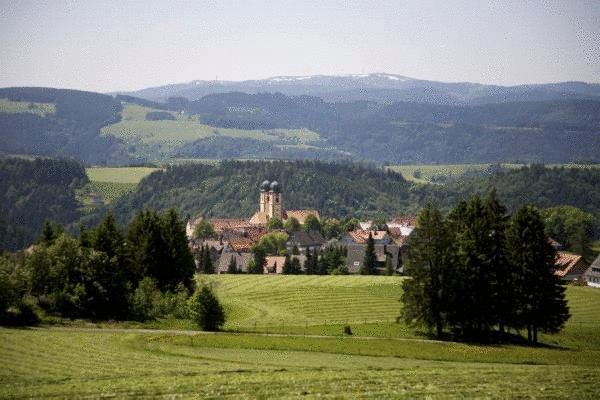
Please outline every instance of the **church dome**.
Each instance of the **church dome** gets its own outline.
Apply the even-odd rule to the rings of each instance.
[[[260,190],[263,191],[267,191],[269,190],[270,182],[267,180],[264,180],[260,186]]]
[[[273,181],[270,185],[270,191],[273,192],[280,192],[280,186],[278,182],[277,181]]]

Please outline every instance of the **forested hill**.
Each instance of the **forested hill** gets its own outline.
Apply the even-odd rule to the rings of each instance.
[[[407,182],[398,174],[356,164],[344,163],[328,163],[308,161],[246,161],[226,161],[213,166],[196,164],[171,167],[163,171],[158,171],[143,179],[135,192],[121,199],[115,206],[115,212],[122,221],[127,221],[134,213],[143,208],[152,208],[163,210],[173,207],[182,215],[194,216],[198,214],[215,217],[249,217],[258,210],[259,186],[265,179],[276,180],[282,184],[284,207],[288,209],[310,208],[318,210],[325,215],[347,216],[368,216],[378,212],[392,214],[411,207],[409,191],[413,184]]]
[[[76,158],[91,164],[110,163],[125,163],[130,161],[123,150],[120,141],[113,137],[100,135],[100,127],[116,122],[120,119],[121,103],[110,96],[89,92],[48,88],[0,88],[0,154],[21,154]]]
[[[432,200],[447,210],[455,206],[462,199],[466,199],[475,194],[485,196],[491,187],[496,187],[500,197],[511,211],[528,203],[542,208],[560,205],[570,205],[592,213],[600,223],[600,169],[582,169],[548,168],[538,165],[515,170],[500,170],[488,175],[469,177],[444,185],[419,185],[405,181],[400,175],[375,168],[356,164],[297,161],[263,162],[259,161],[237,162],[228,161],[215,165],[183,165],[156,172],[142,180],[137,191],[121,199],[115,206],[117,214],[124,223],[137,211],[147,207],[165,210],[174,206],[182,216],[202,215],[224,217],[248,217],[258,210],[259,185],[264,179],[277,180],[282,183],[285,207],[289,209],[302,208],[315,208],[325,216],[345,217],[349,215],[361,218],[382,214],[390,217],[403,214],[412,214]]]
[[[31,160],[16,158],[0,158],[0,253],[4,250],[16,250],[29,246],[37,236],[44,220],[48,219],[61,224],[69,224],[79,218],[79,204],[75,198],[74,189],[86,183],[88,179],[83,166],[77,162],[64,160],[40,159]]]
[[[600,161],[600,102],[585,100],[491,104],[476,106],[452,106],[417,103],[398,103],[387,105],[366,102],[328,103],[319,98],[306,96],[290,97],[279,94],[256,94],[231,93],[207,96],[191,103],[178,98],[172,101],[171,107],[184,109],[191,114],[198,114],[206,124],[220,127],[248,129],[307,128],[318,133],[323,140],[317,145],[322,148],[333,148],[350,154],[352,158],[392,164],[505,162],[511,161],[557,163],[581,161]]]

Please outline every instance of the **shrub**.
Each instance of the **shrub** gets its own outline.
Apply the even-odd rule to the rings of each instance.
[[[349,325],[345,325],[347,326],[344,326],[343,330],[343,334],[346,335],[351,335],[353,334],[350,326]]]
[[[205,331],[218,331],[225,322],[225,315],[222,307],[210,286],[205,284],[196,290],[188,302],[189,315],[194,322]]]

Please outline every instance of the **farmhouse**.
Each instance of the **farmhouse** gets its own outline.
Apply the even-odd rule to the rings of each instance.
[[[582,279],[583,274],[587,271],[590,266],[583,258],[581,255],[558,251],[555,263],[556,268],[554,272],[555,275],[566,281],[578,281]]]
[[[584,273],[583,275],[583,279],[587,284],[589,286],[593,287],[600,288],[600,256],[598,256]]]

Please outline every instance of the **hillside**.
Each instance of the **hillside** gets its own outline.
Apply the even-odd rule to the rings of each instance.
[[[0,154],[15,154],[75,158],[91,164],[104,163],[124,163],[132,161],[124,154],[121,143],[113,137],[102,137],[99,132],[102,126],[115,122],[120,118],[121,104],[110,96],[89,92],[48,88],[5,88],[0,90]]]
[[[451,83],[415,79],[400,75],[383,73],[362,74],[331,76],[318,75],[310,76],[280,76],[260,80],[234,81],[207,81],[197,80],[187,83],[174,84],[121,93],[158,102],[165,102],[171,97],[182,97],[193,101],[211,94],[237,92],[252,94],[261,93],[281,93],[294,96],[303,95],[315,96],[331,102],[344,101],[371,101],[383,103],[404,102],[415,102],[439,104],[478,104],[529,101],[545,101],[567,99],[593,99],[600,100],[600,85],[581,82],[567,82],[547,84],[507,86],[487,85],[467,82]]]
[[[289,209],[315,208],[325,215],[351,216],[370,215],[380,212],[392,214],[409,207],[409,190],[412,185],[407,182],[398,174],[350,163],[334,164],[309,161],[288,162],[284,161],[225,161],[215,165],[194,164],[169,167],[165,170],[152,173],[141,181],[136,191],[121,198],[114,204],[115,212],[123,220],[128,220],[141,208],[167,209],[173,207],[183,216],[200,214],[216,217],[249,217],[257,211],[258,189],[261,182],[266,179],[279,181],[285,189],[284,205]]]
[[[0,88],[0,154],[21,154],[76,158],[87,164],[116,165],[175,162],[182,159],[313,159],[366,161],[378,164],[441,164],[508,162],[532,162],[559,163],[600,161],[600,101],[582,99],[520,102],[477,105],[446,105],[411,102],[387,104],[363,101],[326,102],[318,97],[263,93],[256,94],[230,93],[209,95],[195,101],[177,98],[162,104],[126,96],[112,97],[95,93],[43,88]]]
[[[79,204],[75,195],[75,188],[80,187],[86,183],[88,179],[82,165],[73,161],[42,159],[33,160],[14,158],[0,158],[0,253],[5,250],[17,250],[29,246],[38,235],[44,219],[49,219],[60,224],[68,224],[80,218]]]

